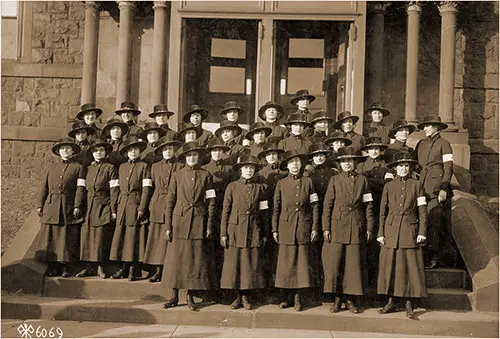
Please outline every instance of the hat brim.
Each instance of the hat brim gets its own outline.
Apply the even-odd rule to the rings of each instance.
[[[243,163],[238,163],[233,165],[233,170],[235,171],[239,171],[240,168],[246,165],[251,165],[256,167],[256,172],[261,166],[262,168],[262,164],[258,163],[250,162],[241,162]]]
[[[155,112],[148,114],[149,117],[154,118],[158,115],[166,114],[168,117],[169,118],[175,114],[174,112],[168,111],[159,111]]]
[[[333,153],[333,151],[331,150],[314,150],[316,151],[312,151],[308,153],[309,157],[311,157],[317,154],[323,154],[328,155]]]
[[[291,104],[294,105],[301,99],[305,98],[309,99],[309,103],[312,103],[315,99],[316,97],[314,95],[308,94],[310,95],[304,95],[292,98],[291,100]]]
[[[295,157],[299,157],[301,158],[302,166],[303,168],[308,162],[309,158],[307,154],[296,154],[294,155],[282,160],[280,164],[280,169],[284,170],[288,170],[287,165],[289,160],[295,158]]]
[[[147,134],[151,131],[157,131],[159,135],[160,138],[166,135],[166,130],[160,127],[153,127],[155,128],[150,128],[146,130],[144,130],[140,132],[141,139],[147,139]]]
[[[361,147],[361,150],[366,150],[373,147],[377,147],[381,149],[385,149],[389,146],[388,145],[381,143],[371,143],[373,144],[368,144]]]
[[[348,146],[352,144],[352,140],[348,138],[342,137],[333,137],[331,138],[326,138],[324,142],[327,144],[329,144],[334,141],[339,140],[343,140],[345,142],[345,146]]]
[[[240,112],[244,112],[244,108],[238,106],[234,106],[234,107],[225,108],[219,112],[219,115],[224,118],[224,116],[227,112],[232,110],[236,110]]]
[[[95,130],[95,129],[89,126],[85,126],[87,127],[81,127],[74,129],[72,129],[69,133],[68,131],[68,136],[75,138],[75,135],[77,131],[84,130],[84,129],[87,130],[87,134],[90,135],[94,135],[96,131]]]
[[[363,156],[357,155],[344,155],[340,156],[336,156],[334,160],[336,161],[347,160],[353,159],[354,160],[363,158]]]
[[[408,124],[406,125],[402,125],[392,129],[391,128],[388,134],[389,137],[391,138],[395,138],[395,135],[399,129],[406,128],[410,129],[409,130],[409,134],[413,133],[416,129],[416,126]]]
[[[120,128],[122,132],[122,136],[123,136],[128,132],[129,128],[127,124],[123,122],[114,122],[103,127],[101,134],[104,136],[109,138],[110,136],[110,129],[115,126],[120,127]]]
[[[195,113],[199,113],[201,115],[201,119],[202,121],[208,117],[208,111],[204,109],[196,109],[198,110],[193,110],[188,112],[183,115],[183,122],[188,123],[190,122],[190,115]]]
[[[125,155],[126,152],[132,147],[138,147],[142,153],[146,149],[147,145],[146,142],[142,141],[136,141],[136,142],[123,146],[119,151],[121,155]]]
[[[230,150],[230,147],[226,145],[216,145],[212,146],[207,146],[206,149],[208,151],[210,151],[214,149],[223,149],[224,152],[226,152]]]
[[[279,154],[283,154],[285,151],[283,149],[277,148],[273,148],[271,149],[267,149],[262,151],[258,154],[258,158],[260,159],[264,159],[267,154],[271,152],[275,152]]]
[[[292,121],[287,121],[283,123],[286,126],[294,124],[302,124],[306,126],[307,127],[311,127],[311,124],[309,122],[302,120],[290,120]]]
[[[219,138],[220,138],[220,134],[221,134],[223,130],[228,129],[232,129],[236,131],[237,133],[233,136],[235,137],[239,136],[242,132],[242,128],[238,126],[226,126],[224,127],[220,127],[216,130],[214,134]]]
[[[423,130],[423,128],[427,125],[437,125],[440,130],[443,130],[447,128],[448,126],[448,124],[442,122],[436,121],[430,121],[426,122],[420,123],[417,125],[417,127],[419,130]]]
[[[140,110],[132,109],[119,109],[114,111],[116,115],[121,115],[122,113],[126,113],[130,112],[131,113],[135,116],[137,116],[141,114],[141,112]]]
[[[85,114],[85,113],[93,111],[97,112],[96,113],[96,118],[97,118],[102,115],[102,109],[98,108],[88,108],[90,109],[81,110],[76,116],[77,119],[81,120],[85,119],[83,118]]]
[[[253,135],[258,132],[260,131],[264,131],[265,133],[265,137],[267,138],[272,132],[272,128],[268,127],[260,127],[253,130],[251,130],[246,134],[245,139],[252,140]]]
[[[394,161],[386,165],[388,168],[392,168],[401,163],[408,163],[412,166],[414,167],[415,166],[418,164],[418,161],[411,159],[402,159],[400,160]]]
[[[353,124],[355,124],[359,121],[359,117],[354,115],[351,116],[347,117],[346,117],[336,122],[335,121],[334,127],[337,129],[341,130],[341,126],[344,121],[348,119],[352,119],[353,120]]]
[[[280,105],[276,104],[269,104],[261,107],[258,112],[258,116],[263,120],[266,121],[265,112],[268,108],[276,108],[278,112],[278,114],[276,120],[280,120],[283,116],[284,115],[284,111],[282,107]]]
[[[88,159],[93,159],[93,154],[92,156],[93,150],[94,148],[99,147],[104,147],[106,152],[106,156],[107,156],[112,152],[113,148],[113,147],[111,144],[107,143],[98,143],[100,144],[95,144],[90,146],[88,150],[86,151]]]
[[[53,146],[52,149],[53,154],[60,156],[59,151],[59,149],[63,146],[70,146],[73,150],[73,155],[80,153],[81,149],[79,145],[75,143],[71,142],[64,142],[62,143],[58,143]]]
[[[186,154],[194,151],[199,153],[200,157],[204,155],[207,150],[206,148],[200,146],[188,150],[182,151],[180,151],[177,155],[178,158],[182,160],[184,159]],[[201,163],[200,160],[199,163]]]
[[[381,111],[384,117],[386,117],[390,115],[390,111],[384,108],[380,107],[370,107],[370,108],[366,110],[366,114],[371,114],[371,112],[377,110],[377,111]]]
[[[154,153],[157,155],[161,155],[161,153],[164,147],[169,146],[179,147],[181,144],[181,142],[176,140],[171,140],[173,141],[165,142],[159,145],[155,148]]]
[[[331,121],[331,122],[335,121],[335,119],[331,117],[320,117],[322,118],[318,118],[311,120],[310,124],[312,125],[316,122],[321,121]]]

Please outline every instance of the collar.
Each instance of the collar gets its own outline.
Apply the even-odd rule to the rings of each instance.
[[[78,143],[79,146],[86,146],[90,144],[91,143],[87,140],[89,139],[84,139],[83,141],[79,142]]]
[[[129,159],[128,162],[129,164],[133,164],[139,162],[140,160],[140,158],[138,158],[133,160]]]
[[[148,142],[148,146],[150,146],[154,148],[158,145],[158,141],[151,143]]]
[[[71,158],[69,159],[63,160],[61,159],[63,164],[67,164],[71,162]]]
[[[358,134],[353,130],[349,132],[345,132],[345,134],[349,136],[354,136],[352,135]]]
[[[211,159],[210,162],[210,163],[214,165],[221,166],[223,165],[223,159],[220,159],[216,161],[216,160]]]
[[[377,122],[371,121],[369,125],[371,127],[375,127],[386,126],[381,122]]]
[[[289,175],[292,179],[297,180],[301,178],[302,178],[302,174],[300,171],[299,173],[294,175],[295,174],[289,173]]]
[[[410,173],[407,173],[409,174],[404,177],[402,177],[398,175],[395,177],[397,177],[399,181],[407,181],[408,179],[409,177],[410,179]]]
[[[268,164],[268,168],[269,167],[273,170],[278,169],[279,167],[279,163],[276,163],[272,164]]]
[[[175,163],[175,157],[174,157],[167,159],[163,158],[163,161],[166,163]]]
[[[290,136],[297,139],[304,139],[303,133],[298,135],[295,135],[291,133]]]
[[[427,138],[433,141],[440,137],[440,131],[437,132],[433,135]]]
[[[350,178],[352,177],[355,177],[357,174],[358,173],[354,170],[347,172],[343,172],[341,173]]]
[[[324,131],[315,131],[315,136],[326,136],[326,132]]]
[[[395,139],[394,143],[392,144],[404,146],[406,143],[406,141],[402,141]]]
[[[187,162],[186,165],[184,168],[188,171],[194,171],[199,169],[201,167],[199,166],[201,165],[197,164],[193,166],[191,166],[187,165]]]
[[[297,112],[300,112],[302,114],[308,114],[309,112],[309,110],[308,109],[302,110],[298,109]]]
[[[256,176],[252,176],[254,177],[247,179],[242,177],[240,177],[239,181],[244,184],[250,184],[254,182],[254,178]]]
[[[229,141],[225,142],[225,145],[228,146],[233,146],[237,143],[236,142],[235,138],[230,139]]]
[[[374,158],[368,157],[367,161],[368,160],[371,160],[373,162],[379,162],[383,160],[382,157],[382,155],[377,156],[379,157]]]
[[[128,126],[132,126],[136,124],[135,123],[132,119],[131,121],[128,121],[127,124]]]
[[[113,144],[121,143],[122,142],[122,138],[121,138],[114,140],[115,139],[110,139],[110,143]]]
[[[278,125],[278,120],[272,121],[274,122],[268,122],[266,119],[265,123],[270,126],[273,126]]]
[[[92,165],[100,165],[104,162],[102,160],[98,161],[96,160],[92,162]]]

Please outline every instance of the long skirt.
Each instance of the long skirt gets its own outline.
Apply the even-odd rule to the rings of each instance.
[[[80,237],[81,224],[65,225],[42,224],[39,233],[39,240],[35,257],[39,260],[47,262],[74,262],[78,260],[79,253]]]
[[[277,269],[276,272],[275,287],[280,288],[288,288],[292,289],[313,287],[317,285],[317,281],[314,278],[318,275],[315,271],[316,268],[313,264],[313,256],[314,258],[312,244],[294,245],[281,245],[280,243],[278,251]]]
[[[147,235],[147,225],[142,224],[139,226],[135,226],[117,225],[114,232],[110,254],[110,260],[126,262],[142,262],[144,254]]]
[[[144,263],[152,265],[163,265],[164,263],[167,250],[167,244],[168,242],[165,237],[166,229],[166,225],[163,223],[151,223],[149,227],[148,236],[147,242],[144,254]]]
[[[263,248],[244,248],[230,247],[224,250],[224,261],[222,271],[221,284],[221,288],[228,289],[246,290],[253,289],[260,289],[266,287],[263,265],[264,259],[262,255]]]
[[[114,225],[110,224],[99,226],[88,226],[88,224],[84,224],[81,229],[80,248],[80,260],[91,262],[103,262],[108,260],[114,231]]]
[[[377,292],[381,294],[399,297],[410,297],[419,298],[427,296],[426,290],[424,265],[423,258],[423,252],[422,247],[405,249],[395,249],[382,247],[380,253],[379,270]]]
[[[174,238],[172,242],[167,245],[167,253],[164,264],[163,273],[162,286],[168,289],[176,288],[177,289],[208,290],[217,289],[217,283],[214,256],[215,258],[214,243],[212,240],[187,240]]]
[[[364,246],[360,244],[344,244],[332,242],[324,242],[322,252],[322,256],[324,275],[324,292],[329,293],[357,295],[364,295],[364,283],[366,280],[366,263]]]

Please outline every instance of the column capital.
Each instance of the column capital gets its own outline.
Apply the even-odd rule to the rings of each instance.
[[[155,10],[159,8],[167,8],[167,4],[166,0],[162,0],[158,1],[154,1],[153,10]]]
[[[458,3],[454,1],[443,1],[439,2],[438,8],[441,15],[443,15],[443,13],[451,12],[453,13],[457,12],[457,9]]]
[[[417,13],[418,14],[422,11],[422,7],[420,3],[420,1],[409,1],[407,9],[407,14],[413,13]]]
[[[84,5],[86,9],[89,8],[94,8],[96,10],[100,9],[101,5],[100,2],[96,1],[85,1],[85,3]]]
[[[126,9],[135,10],[136,8],[136,2],[134,1],[116,1],[120,10]]]
[[[391,4],[391,2],[383,1],[378,1],[376,2],[368,2],[368,11],[376,14],[385,14],[386,10]]]

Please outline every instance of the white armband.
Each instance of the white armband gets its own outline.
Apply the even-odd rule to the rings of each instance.
[[[84,179],[77,179],[77,186],[81,186],[84,187],[86,186],[86,180]]]
[[[205,199],[214,198],[216,197],[216,194],[215,189],[210,189],[205,191]]]
[[[114,180],[110,180],[109,183],[110,188],[119,187],[119,180],[117,179],[112,179]]]
[[[390,179],[394,179],[394,175],[392,173],[388,172],[387,172],[384,177],[385,180]]]
[[[426,202],[426,197],[422,196],[423,197],[418,197],[417,200],[417,206],[420,206],[427,205]]]
[[[310,198],[310,203],[318,202],[319,200],[318,194],[316,193],[312,193],[314,194],[311,194],[309,198]]]
[[[443,164],[444,162],[453,161],[453,154],[443,154],[442,157]]]
[[[265,210],[269,208],[268,203],[268,201],[266,200],[262,201],[260,201],[259,204],[259,210]]]
[[[154,186],[152,184],[152,179],[143,179],[142,182],[142,187],[150,187]]]
[[[373,200],[372,194],[370,193],[366,193],[365,195],[364,193],[362,199],[363,203],[368,202],[372,202]]]

